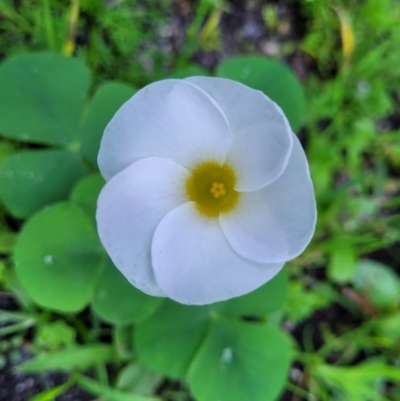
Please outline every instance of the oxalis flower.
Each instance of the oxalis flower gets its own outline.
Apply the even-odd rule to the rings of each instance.
[[[194,77],[183,80],[165,80],[151,84],[138,92],[118,110],[106,129],[101,144],[98,160],[100,170],[107,182],[98,199],[97,220],[100,239],[115,265],[135,287],[152,296],[165,296],[184,304],[207,304],[239,296],[254,290],[275,276],[287,261],[297,256],[305,249],[313,233],[316,219],[315,201],[306,158],[298,139],[292,132],[287,120],[279,107],[262,93],[230,80],[218,78]]]

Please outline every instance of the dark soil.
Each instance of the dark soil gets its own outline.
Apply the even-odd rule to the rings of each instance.
[[[28,401],[34,396],[44,391],[55,387],[64,383],[68,380],[68,376],[66,374],[58,373],[47,373],[39,375],[27,375],[16,372],[8,362],[7,364],[0,372],[0,401]],[[95,397],[87,393],[78,387],[77,386],[73,386],[54,400],[59,401],[90,401],[95,399]]]
[[[25,344],[22,344],[17,350],[13,349],[2,354],[6,359],[6,365],[0,371],[0,401],[28,401],[35,395],[64,383],[68,380],[68,375],[55,372],[38,375],[31,375],[19,373],[15,370],[15,366],[32,357],[26,350]],[[73,386],[63,394],[56,398],[56,401],[90,401],[96,398],[76,386]],[[0,296],[0,310],[14,311],[20,309],[16,301],[11,297]],[[6,342],[11,338],[5,337],[0,337],[0,343]],[[14,358],[16,354],[19,358]]]

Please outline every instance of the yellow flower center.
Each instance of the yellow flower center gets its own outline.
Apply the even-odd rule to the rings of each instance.
[[[227,212],[233,209],[237,203],[240,194],[234,188],[236,181],[236,177],[233,170],[227,165],[220,165],[215,162],[204,162],[195,167],[186,183],[186,189],[189,199],[195,202],[199,212],[209,217],[215,217],[224,212]]]
[[[214,197],[214,198],[218,198],[226,194],[226,192],[224,184],[222,183],[213,182],[211,187],[210,190],[210,191]]]

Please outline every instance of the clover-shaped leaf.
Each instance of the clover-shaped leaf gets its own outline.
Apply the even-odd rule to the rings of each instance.
[[[97,154],[99,149],[101,137],[106,126],[109,122],[118,108],[134,94],[136,90],[127,85],[115,82],[109,82],[102,85],[97,91],[92,99],[87,112],[84,125],[83,124],[81,132],[82,138],[82,154],[92,165],[97,166]]]
[[[206,333],[209,322],[209,318],[211,310],[210,306],[189,306],[176,303],[170,300],[166,300],[156,312],[148,319],[137,325],[135,333],[135,339],[136,345],[141,362],[150,368],[165,374],[170,377],[177,378],[184,376],[188,369],[189,365]]]
[[[0,133],[9,138],[43,144],[63,145],[67,146],[78,139],[79,127],[79,121],[86,98],[90,83],[90,72],[80,61],[50,53],[40,53],[36,54],[23,54],[8,60],[0,67],[0,85],[2,89],[0,93]]]
[[[45,149],[47,150],[27,151],[23,151],[6,158],[0,166],[0,196],[6,206],[12,214],[18,217],[24,217],[33,213],[45,205],[50,204],[58,200],[65,199],[68,195],[71,187],[82,177],[87,174],[87,170],[81,162],[78,154],[66,150],[56,149]]]
[[[162,298],[151,297],[145,294],[131,285],[112,263],[107,257],[107,261],[104,265],[95,288],[92,304],[93,308],[102,319],[108,322],[116,324],[124,324],[133,323],[141,320],[153,313],[162,302]]]
[[[261,318],[279,309],[283,305],[285,301],[288,283],[288,274],[286,268],[283,268],[273,279],[254,291],[241,297],[234,298],[224,302],[219,303],[220,308],[219,310],[225,314],[230,315],[242,316],[261,317]]]
[[[77,312],[92,302],[93,309],[105,321],[116,324],[125,324],[140,321],[153,313],[162,301],[162,298],[156,298],[146,295],[135,288],[124,278],[105,253],[96,235],[94,216],[97,197],[104,183],[100,175],[94,174],[85,177],[76,184],[70,196],[71,202],[58,203],[33,215],[24,226],[18,239],[14,254],[17,274],[23,287],[36,303],[45,308],[62,312]]]
[[[189,372],[189,384],[192,392],[199,401],[219,400],[224,401],[241,401],[245,400],[260,401],[272,401],[276,399],[284,384],[290,364],[290,343],[284,334],[275,325],[252,323],[222,319],[216,319],[213,323],[205,341],[198,352]]]
[[[266,315],[279,309],[283,304],[285,297],[287,285],[287,273],[284,268],[275,278],[254,292],[234,299],[205,306],[187,306],[166,299],[159,309],[147,319],[137,325],[135,332],[135,342],[140,361],[148,367],[173,378],[183,377],[187,373],[192,362],[197,359],[197,354],[200,344],[207,338],[207,334],[216,317],[232,319],[239,318],[243,316],[252,317],[255,321],[259,318],[264,319]]]
[[[81,207],[85,211],[87,215],[92,221],[95,226],[95,221],[96,205],[98,196],[101,190],[104,185],[104,180],[100,174],[91,174],[81,179],[75,186],[71,192],[70,199]]]
[[[14,250],[14,257],[16,272],[23,287],[36,303],[47,308],[63,312],[76,312],[85,307],[91,299],[94,287],[104,255],[94,227],[90,220],[79,206],[69,203],[59,203],[37,213],[26,223],[21,232]]]
[[[65,199],[75,182],[88,173],[88,162],[96,169],[96,158],[102,134],[106,125],[114,113],[136,90],[128,86],[116,83],[107,83],[102,86],[88,104],[88,92],[90,85],[90,72],[81,61],[58,54],[45,53],[21,54],[4,62],[0,67],[0,134],[8,138],[39,145],[56,146],[59,153],[55,156],[55,150],[48,149],[34,150],[27,150],[20,154],[4,159],[0,165],[0,196],[10,213],[17,217],[27,217],[47,204]]]

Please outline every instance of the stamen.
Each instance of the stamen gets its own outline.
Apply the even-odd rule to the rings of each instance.
[[[199,212],[209,217],[217,217],[221,213],[226,213],[233,209],[237,204],[239,193],[234,190],[236,179],[234,171],[227,165],[220,165],[214,162],[204,162],[194,168],[186,183],[186,187],[188,198],[196,203],[196,206]]]
[[[224,185],[223,183],[213,182],[210,189],[210,193],[215,197],[213,198],[220,198],[218,197],[223,196],[226,194],[226,190]]]

